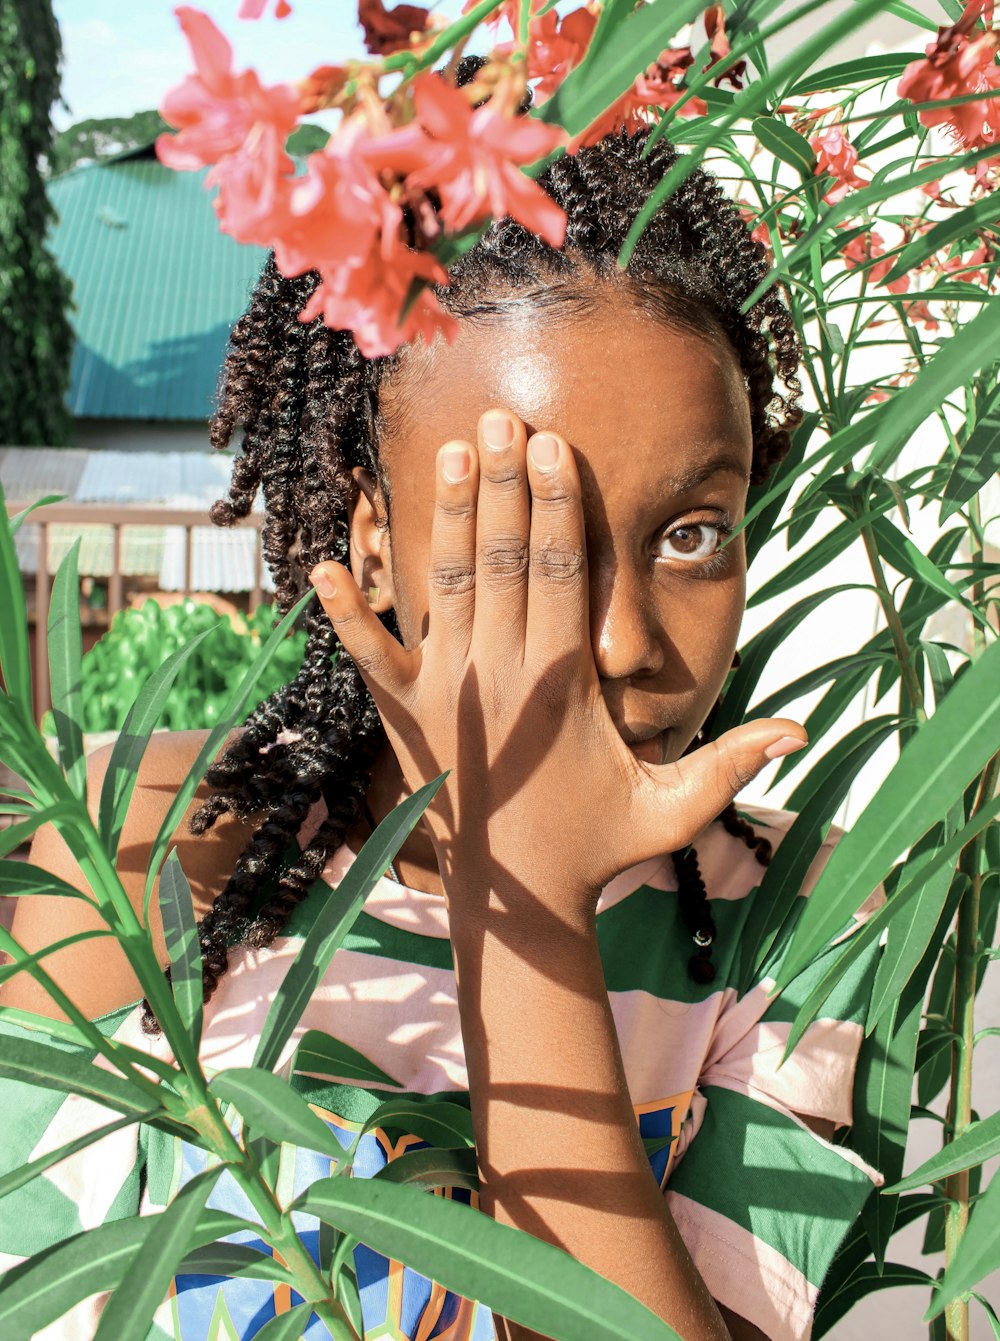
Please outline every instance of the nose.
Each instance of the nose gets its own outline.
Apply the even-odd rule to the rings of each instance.
[[[654,675],[664,665],[664,649],[656,609],[640,574],[628,565],[618,563],[605,569],[590,569],[591,604],[591,634],[595,665],[601,679],[613,680]]]

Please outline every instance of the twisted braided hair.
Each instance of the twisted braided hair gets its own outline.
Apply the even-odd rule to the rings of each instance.
[[[495,223],[451,271],[451,285],[438,291],[442,304],[457,317],[487,318],[512,302],[542,305],[593,302],[596,286],[617,284],[657,319],[704,334],[725,335],[738,356],[748,393],[753,441],[751,481],[759,484],[788,450],[791,432],[799,421],[799,339],[778,289],[773,287],[743,315],[739,306],[769,271],[767,256],[711,174],[696,169],[656,213],[623,274],[615,261],[635,216],[678,154],[664,136],[644,156],[649,134],[620,132],[549,165],[539,182],[568,214],[566,242],[557,252],[510,219]],[[213,446],[225,447],[242,431],[228,495],[213,506],[212,521],[225,527],[248,515],[259,487],[264,499],[263,548],[283,613],[307,590],[307,573],[324,558],[349,563],[347,510],[354,466],[367,467],[378,479],[391,518],[391,488],[380,463],[379,445],[393,429],[379,403],[379,388],[406,354],[365,360],[350,334],[297,319],[318,280],[313,272],[291,280],[281,276],[270,258],[246,310],[232,331],[210,435]],[[252,712],[241,735],[206,774],[216,791],[191,820],[193,833],[202,834],[225,812],[258,825],[200,928],[206,1001],[226,969],[228,947],[241,941],[257,948],[270,944],[362,812],[372,763],[387,739],[368,689],[317,602],[302,615],[308,643],[299,675]],[[709,959],[714,928],[695,853],[675,857],[682,915],[699,947],[690,971],[704,981],[715,973]],[[295,862],[282,870],[282,858],[315,801],[325,802],[326,819]],[[729,806],[719,819],[765,861],[768,847]],[[391,610],[379,617],[394,636],[401,636]],[[471,60],[460,71],[459,82],[468,82],[477,65]]]

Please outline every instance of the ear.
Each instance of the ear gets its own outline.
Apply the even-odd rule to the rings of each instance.
[[[347,507],[350,538],[350,566],[352,574],[376,613],[383,613],[394,607],[395,595],[393,586],[389,529],[385,522],[386,510],[382,491],[372,472],[364,467],[358,466],[351,469],[355,487]]]

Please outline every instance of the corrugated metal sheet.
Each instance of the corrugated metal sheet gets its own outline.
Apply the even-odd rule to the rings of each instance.
[[[198,420],[210,414],[227,336],[234,321],[244,309],[266,254],[261,249],[242,246],[220,232],[209,194],[202,188],[206,172],[177,172],[163,166],[150,154],[81,167],[51,181],[48,192],[59,216],[49,242],[62,268],[73,279],[76,310],[71,316],[77,336],[68,403],[74,415],[107,418]]]
[[[26,448],[0,449],[0,476],[8,499],[26,503],[48,494],[65,494],[68,501],[95,503],[159,503],[178,508],[207,510],[226,490],[232,459],[222,454],[63,450]],[[253,590],[257,531],[249,529],[222,530],[209,526],[193,528],[192,589],[234,594]],[[185,533],[181,526],[123,526],[121,568],[126,576],[155,576],[162,591],[184,591]],[[113,558],[113,527],[97,524],[77,527],[59,523],[49,526],[49,570],[53,575],[78,535],[82,540],[79,564],[80,575],[103,577],[111,575]],[[15,538],[20,570],[27,575],[37,572],[38,526],[26,521]],[[273,592],[273,584],[265,567],[262,588]]]

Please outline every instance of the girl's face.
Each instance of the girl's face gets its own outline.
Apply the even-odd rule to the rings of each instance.
[[[488,409],[507,408],[523,420],[529,433],[553,429],[571,445],[581,479],[588,552],[592,650],[605,701],[615,723],[633,739],[668,729],[666,760],[679,758],[708,715],[732,662],[745,600],[745,552],[741,537],[719,553],[721,542],[744,513],[752,450],[748,397],[736,355],[726,342],[667,327],[615,294],[582,314],[526,309],[478,324],[464,319],[454,343],[412,348],[382,398],[394,432],[381,451],[392,494],[392,521],[387,533],[373,524],[374,482],[360,467],[354,473],[363,487],[352,513],[352,569],[362,585],[382,588],[375,609],[394,607],[404,645],[414,647],[427,634],[427,587],[436,451],[450,438],[476,442],[477,420]],[[498,647],[507,631],[496,629]]]

